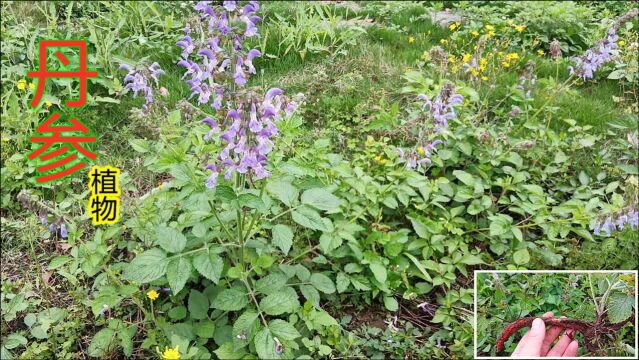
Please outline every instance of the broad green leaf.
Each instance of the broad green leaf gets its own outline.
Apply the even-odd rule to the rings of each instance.
[[[484,264],[484,262],[480,257],[470,254],[465,254],[460,260],[461,263],[468,265],[473,265]]]
[[[266,295],[279,291],[287,282],[287,278],[283,274],[277,273],[272,273],[258,280],[256,284],[256,291]]]
[[[282,180],[275,180],[267,183],[266,188],[267,190],[288,207],[292,207],[296,201],[299,193],[296,187],[290,183]]]
[[[337,248],[342,245],[343,241],[342,237],[335,232],[325,232],[320,236],[320,240],[319,245],[321,251],[325,254],[329,254],[333,250]]]
[[[116,336],[115,331],[110,328],[104,328],[98,332],[94,335],[89,346],[87,350],[88,355],[92,357],[98,357],[102,358],[113,349],[114,344],[114,340]]]
[[[286,340],[291,341],[296,339],[302,335],[295,328],[295,327],[288,322],[278,319],[276,319],[269,322],[269,328],[273,336],[277,337],[280,340]]]
[[[374,275],[375,279],[382,284],[386,283],[387,274],[385,266],[379,263],[370,263],[369,266]]]
[[[339,293],[343,293],[348,287],[350,283],[348,276],[341,272],[337,274],[336,279],[336,289]]]
[[[259,315],[256,311],[252,310],[247,310],[241,315],[237,318],[233,326],[232,334],[233,338],[234,347],[237,348],[245,346],[253,339],[257,330],[259,323],[257,320]]]
[[[313,286],[323,293],[330,294],[335,292],[335,287],[332,280],[327,276],[320,273],[315,273],[311,275],[310,281]]]
[[[399,306],[398,302],[394,297],[390,296],[384,296],[384,304],[387,310],[394,312],[398,310]]]
[[[340,199],[326,190],[321,188],[312,188],[304,192],[301,197],[301,202],[316,208],[320,210],[329,211],[334,211],[338,210],[342,202]]]
[[[300,285],[300,291],[304,297],[312,303],[316,308],[320,308],[320,295],[316,288],[310,285]]]
[[[418,259],[413,256],[413,255],[408,253],[404,253],[415,265],[420,271],[424,276],[427,281],[432,282],[432,279],[422,264],[420,263]]]
[[[530,255],[527,249],[520,249],[513,254],[513,259],[516,264],[521,265],[527,264],[530,260]]]
[[[178,253],[182,251],[185,247],[187,241],[185,236],[179,231],[173,228],[163,225],[157,227],[156,235],[157,233],[157,243],[165,250],[172,253]]]
[[[167,279],[172,292],[176,294],[184,288],[184,286],[189,278],[190,277],[192,268],[189,260],[183,257],[178,257],[170,260],[167,267]]]
[[[188,300],[188,308],[190,317],[194,319],[203,319],[207,318],[209,306],[209,301],[207,296],[203,293],[194,289],[191,289]]]
[[[262,299],[259,306],[262,311],[269,315],[280,315],[284,313],[290,313],[295,311],[300,305],[297,294],[293,288],[287,287],[281,291],[269,295]]]
[[[200,252],[193,257],[193,265],[197,270],[202,275],[216,284],[218,283],[223,269],[223,261],[221,257],[214,253],[210,252]]]
[[[214,351],[213,351],[218,358],[222,360],[239,360],[245,357],[246,351],[242,348],[234,348],[233,342],[225,342]]]
[[[609,320],[613,323],[618,323],[623,321],[627,319],[632,313],[634,305],[634,297],[623,293],[617,292],[613,292],[608,299],[608,316]]]
[[[468,186],[474,186],[474,179],[472,175],[462,170],[454,170],[453,173],[454,176],[463,183]]]
[[[505,234],[511,231],[512,223],[513,219],[507,215],[499,214],[501,215],[490,216],[489,218],[491,222],[489,228],[490,232],[490,236],[497,236]]]
[[[163,276],[166,272],[168,263],[165,252],[162,250],[157,248],[153,248],[142,253],[135,258],[125,267],[124,276],[126,279],[134,281],[139,284],[151,282]]]
[[[273,226],[272,233],[273,238],[272,240],[273,244],[279,248],[285,255],[287,255],[292,245],[294,236],[293,232],[289,226],[281,224]]]
[[[255,349],[260,359],[281,359],[283,354],[278,354],[276,350],[277,345],[273,337],[268,328],[264,328],[258,332],[255,337],[254,340]]]
[[[232,287],[232,288],[221,291],[213,301],[212,306],[217,309],[225,311],[237,311],[242,309],[248,304],[249,300],[249,296],[243,288],[237,287]]]
[[[318,212],[306,206],[302,206],[297,209],[292,211],[292,217],[293,221],[302,226],[308,228],[316,230],[327,232],[329,229],[324,222]]]

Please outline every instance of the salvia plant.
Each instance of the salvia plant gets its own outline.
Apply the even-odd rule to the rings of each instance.
[[[133,91],[133,96],[136,97],[140,94],[144,96],[145,103],[142,108],[147,109],[149,105],[154,102],[153,91],[153,87],[159,88],[159,76],[165,73],[157,62],[155,62],[147,67],[142,66],[140,69],[127,64],[121,64],[119,68],[127,70],[128,72],[124,79],[125,89],[129,89]],[[160,92],[164,91],[162,89],[161,87]]]

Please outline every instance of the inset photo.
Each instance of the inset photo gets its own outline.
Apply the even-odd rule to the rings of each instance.
[[[555,358],[593,357],[600,358],[637,358],[637,271],[621,271],[475,271],[475,296],[474,351],[475,357],[485,359],[519,357],[524,358],[544,357]]]

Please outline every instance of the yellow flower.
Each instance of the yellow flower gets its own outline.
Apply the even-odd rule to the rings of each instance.
[[[491,30],[491,31],[488,32],[487,35],[489,38],[494,36],[495,34],[495,32]]]
[[[622,47],[625,45],[625,41],[623,40],[619,40],[618,43],[619,46]]]
[[[35,88],[35,84],[32,82],[28,84],[29,88],[29,89],[34,90]]]
[[[379,161],[381,162],[380,163],[383,165],[384,165],[389,161],[387,159],[383,159]]]
[[[471,34],[475,37],[479,36],[479,32],[475,31],[472,31]]]
[[[537,49],[537,54],[540,56],[542,56],[546,53],[541,49],[539,49],[538,51]]]
[[[163,189],[163,184],[161,183],[158,184],[158,189],[161,190]]]
[[[515,22],[511,19],[510,18],[507,22],[508,25],[512,26],[514,23]]]
[[[424,155],[425,153],[424,149],[422,148],[424,147],[419,147],[417,150],[419,154]]]
[[[501,51],[500,51],[497,53],[498,57],[502,57],[503,56],[503,52]]]
[[[462,61],[465,63],[469,62],[471,60],[472,56],[472,55],[467,53],[463,56]]]
[[[374,156],[374,160],[378,162],[382,161],[381,160],[381,156],[379,155],[375,157]]]
[[[444,45],[448,44],[448,40],[446,39],[441,39],[440,42],[443,46]]]
[[[158,292],[155,290],[151,290],[146,293],[148,298],[152,300],[156,300],[159,296]]]
[[[490,25],[485,25],[485,28],[490,31],[494,30],[494,26]]]
[[[47,108],[52,106],[52,102],[47,100],[45,100],[45,105]]]
[[[410,36],[408,41],[410,42],[408,43],[413,43],[415,40],[416,39],[412,36]]]
[[[527,27],[524,25],[517,25],[513,28],[519,32],[521,32]]]
[[[24,80],[19,80],[17,84],[17,86],[19,90],[23,90],[26,89],[26,81]]]
[[[455,56],[451,55],[449,56],[448,57],[448,62],[452,63],[452,64],[456,63],[457,60]]]
[[[487,76],[483,76],[480,78],[484,81],[487,81],[488,79],[488,77]]]
[[[510,53],[506,55],[506,60],[509,61],[513,60],[517,60],[519,59],[519,55],[516,53]]]
[[[7,137],[3,137],[2,140],[4,142],[9,142],[10,140],[11,139]]]
[[[165,360],[180,360],[179,345],[176,345],[175,349],[171,348],[165,347],[165,351],[162,355],[162,359]]]
[[[457,28],[457,24],[454,23],[450,25],[449,28],[452,32],[453,31]]]
[[[502,63],[501,63],[503,67],[507,68],[510,67],[510,63],[509,63],[506,61],[502,61]]]

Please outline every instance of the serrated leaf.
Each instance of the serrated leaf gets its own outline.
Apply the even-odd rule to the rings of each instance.
[[[309,205],[317,209],[327,211],[334,211],[338,210],[342,202],[339,198],[329,192],[325,189],[321,188],[314,188],[306,190],[302,195],[301,198],[301,203]]]
[[[632,314],[634,305],[634,297],[623,293],[618,292],[614,292],[609,296],[608,301],[608,316],[609,320],[613,323],[617,323],[621,322],[625,320]]]
[[[320,295],[316,288],[310,285],[300,285],[300,291],[305,298],[310,301],[316,308],[320,308]]]
[[[221,257],[214,253],[210,252],[203,252],[196,254],[193,258],[193,265],[199,273],[216,284],[219,282],[219,279],[223,270],[223,261]]]
[[[527,264],[530,260],[530,255],[527,249],[520,249],[513,254],[513,259],[516,264],[521,265]]]
[[[269,322],[269,328],[272,335],[280,340],[286,340],[291,341],[296,339],[301,336],[301,335],[294,326],[287,322],[280,319],[276,319]]]
[[[287,278],[283,274],[277,273],[272,273],[258,280],[256,284],[256,291],[266,295],[279,291],[287,282]]]
[[[249,299],[249,295],[242,289],[238,287],[232,287],[232,288],[221,291],[213,301],[212,306],[217,309],[225,311],[237,311],[243,309],[248,303]]]
[[[239,348],[247,345],[252,340],[256,333],[259,322],[257,321],[259,314],[253,310],[247,310],[241,315],[237,318],[233,326],[232,334],[233,338],[234,348]]]
[[[284,313],[290,313],[295,311],[300,305],[297,294],[293,288],[288,287],[279,292],[271,294],[262,299],[260,302],[259,308],[267,314],[270,315],[280,315]]]
[[[132,260],[125,268],[124,276],[126,279],[134,281],[140,284],[153,281],[163,276],[166,272],[168,262],[166,257],[166,253],[162,250],[157,248],[153,248],[144,252]]]
[[[339,293],[343,293],[348,287],[350,283],[348,276],[341,272],[337,274],[336,279],[336,289]]]
[[[169,227],[165,225],[158,226],[156,231],[157,239],[157,244],[161,246],[165,250],[172,253],[178,253],[182,251],[185,247],[187,241],[185,236],[179,231],[175,229]]]
[[[167,267],[167,279],[172,292],[176,294],[183,289],[191,274],[192,269],[191,264],[189,260],[183,257],[178,257],[170,260]]]
[[[282,358],[280,354],[277,353],[276,349],[277,345],[273,337],[268,328],[264,328],[258,332],[255,337],[254,340],[255,349],[260,359],[278,359]]]
[[[335,287],[332,280],[327,276],[323,274],[319,273],[315,273],[311,275],[310,281],[313,286],[323,293],[330,294],[335,292]]]
[[[114,330],[110,328],[104,328],[98,332],[94,335],[89,346],[87,350],[88,355],[92,357],[103,357],[113,349],[114,341],[113,341],[116,335]]]
[[[272,240],[273,244],[279,248],[285,255],[287,255],[292,245],[294,236],[293,232],[289,226],[281,224],[273,226],[272,233],[273,238]]]
[[[267,183],[266,188],[268,192],[272,194],[279,200],[287,206],[290,207],[296,202],[299,194],[298,189],[290,183],[282,180],[276,180]]]
[[[292,211],[292,217],[293,221],[302,226],[308,228],[325,232],[329,231],[328,227],[327,227],[319,213],[311,208],[306,206],[302,206],[297,209]]]

